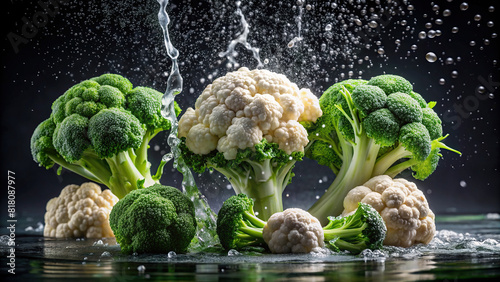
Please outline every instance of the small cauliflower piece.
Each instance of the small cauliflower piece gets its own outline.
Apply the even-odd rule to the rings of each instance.
[[[350,215],[356,210],[359,201],[370,205],[380,213],[386,225],[387,229],[384,245],[388,245],[404,247],[408,247],[419,243],[428,244],[435,235],[436,229],[434,220],[435,216],[430,208],[423,192],[418,189],[415,183],[406,180],[401,178],[393,179],[386,175],[381,175],[372,178],[365,183],[350,190],[344,200],[344,209],[342,216]]]
[[[319,221],[306,211],[296,208],[289,208],[282,212],[273,214],[268,220],[263,229],[263,238],[272,253],[308,253],[317,249],[324,247],[324,235],[322,227]]]
[[[246,68],[241,68],[214,80],[212,84],[208,85],[196,100],[194,109],[188,108],[180,119],[178,137],[186,137],[186,146],[196,154],[205,155],[216,149],[228,160],[235,158],[237,150],[253,147],[264,139],[278,143],[280,148],[288,154],[295,152],[304,152],[304,147],[308,144],[307,131],[299,122],[306,121],[315,122],[322,114],[318,98],[308,89],[301,89],[284,75],[261,69],[250,70]]]
[[[79,186],[74,184],[64,187],[59,196],[49,200],[46,206],[44,236],[60,238],[76,237],[95,238],[114,237],[109,222],[109,215],[113,207],[120,200],[108,189],[102,191],[100,186],[90,181]]]

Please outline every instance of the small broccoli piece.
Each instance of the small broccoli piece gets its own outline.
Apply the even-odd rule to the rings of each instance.
[[[387,229],[381,215],[373,208],[369,204],[359,203],[357,209],[354,214],[344,217],[329,217],[329,223],[323,228],[325,241],[330,248],[336,251],[346,250],[352,253],[357,254],[366,249],[381,249]]]
[[[158,182],[161,175],[164,162],[159,165],[156,174],[152,176],[150,170],[151,165],[148,160],[147,153],[151,139],[161,131],[170,129],[170,121],[161,115],[161,101],[163,94],[153,89],[145,87],[133,87],[131,82],[122,76],[114,74],[105,74],[100,76],[83,81],[73,86],[55,100],[52,105],[52,112],[49,118],[38,125],[31,138],[31,149],[34,160],[42,166],[48,169],[56,165],[74,172],[95,182],[108,186],[118,198],[122,198],[132,190],[152,185]],[[176,104],[176,114],[180,114],[180,108]]]
[[[360,80],[348,80],[337,83],[328,88],[319,100],[323,115],[314,123],[308,123],[306,127],[311,141],[306,152],[306,157],[316,160],[319,164],[329,166],[336,175],[335,179],[325,193],[307,210],[325,225],[328,216],[339,215],[342,211],[342,201],[350,190],[364,183],[374,176],[385,174],[393,177],[408,168],[414,171],[413,176],[422,180],[429,176],[435,169],[440,156],[439,149],[446,149],[458,153],[442,143],[442,126],[439,117],[432,109],[436,102],[427,103],[421,95],[413,91],[411,83],[404,78],[396,75],[381,75],[372,78],[368,81]]]
[[[170,250],[178,253],[186,252],[188,247],[196,232],[196,222],[193,202],[184,194],[176,188],[159,184],[156,184],[146,188],[135,190],[129,193],[123,198],[118,201],[110,212],[110,225],[123,253],[129,254],[134,253],[168,253]]]
[[[238,195],[232,196],[225,201],[219,211],[217,221],[217,233],[221,244],[226,250],[233,249],[241,249],[250,246],[265,246],[265,244],[262,233],[266,222],[258,218],[254,213],[253,208],[254,202],[244,194],[236,194]]]

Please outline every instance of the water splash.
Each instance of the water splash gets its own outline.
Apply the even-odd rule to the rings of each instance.
[[[302,41],[303,39],[302,35],[301,37],[302,24],[302,20],[304,0],[298,0],[297,3],[297,4],[299,8],[299,14],[296,18],[295,20],[297,24],[297,36],[296,36],[287,44],[288,48],[293,48],[296,44],[298,42]],[[330,28],[329,30],[331,30],[331,25]]]
[[[248,41],[248,36],[250,31],[250,27],[243,14],[240,8],[241,2],[237,0],[236,5],[237,8],[236,13],[240,18],[240,22],[242,26],[242,30],[240,34],[234,39],[230,43],[226,51],[219,53],[219,57],[226,57],[229,62],[231,67],[237,68],[239,65],[235,58],[237,55],[236,49],[237,44],[241,44],[248,50],[252,52],[254,59],[256,59],[258,63],[257,68],[263,67],[264,66],[260,59],[259,49],[252,46]]]
[[[177,59],[179,54],[178,50],[174,47],[169,37],[168,26],[170,21],[166,10],[169,0],[157,0],[160,4],[160,9],[158,15],[159,22],[163,30],[165,47],[172,62],[171,71],[167,81],[167,85],[165,93],[162,98],[162,115],[171,122],[171,128],[170,133],[167,139],[167,143],[172,151],[163,156],[163,162],[168,162],[173,159],[174,160],[173,167],[183,174],[182,186],[182,190],[194,203],[197,222],[198,226],[196,238],[190,245],[190,250],[199,250],[216,244],[216,215],[210,208],[205,198],[199,191],[197,187],[191,171],[184,162],[181,157],[179,146],[180,142],[179,138],[177,137],[178,127],[177,117],[175,113],[174,102],[174,97],[182,92],[183,80],[180,73]]]

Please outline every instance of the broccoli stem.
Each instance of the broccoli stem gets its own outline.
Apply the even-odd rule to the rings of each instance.
[[[112,175],[109,181],[110,185],[109,186],[112,192],[120,199],[127,195],[130,191],[141,188],[150,186],[158,182],[152,179],[151,175],[143,175],[135,165],[132,159],[134,158],[129,151],[123,151],[110,158],[105,159],[110,166]]]
[[[384,174],[389,174],[386,173],[393,164],[398,161],[404,158],[411,156],[411,152],[407,151],[400,143],[397,147],[381,156],[378,159],[373,170],[372,177]],[[396,175],[405,169],[401,169]],[[410,166],[406,166],[407,169]]]
[[[339,238],[343,239],[360,235],[364,229],[365,230],[368,225],[365,221],[362,226],[355,228],[346,228],[346,226],[340,227],[342,228],[328,229],[327,227],[323,228],[325,241],[329,241],[338,237]]]
[[[364,183],[371,178],[372,173],[377,157],[380,145],[376,144],[373,139],[367,137],[363,129],[360,134],[355,134],[355,143],[350,150],[343,150],[344,154],[344,160],[351,160],[344,162],[337,176],[325,193],[312,205],[308,211],[319,220],[323,224],[328,223],[328,216],[337,216],[341,214],[343,210],[343,200],[347,194],[351,189]],[[348,158],[346,154],[352,154],[352,158]]]

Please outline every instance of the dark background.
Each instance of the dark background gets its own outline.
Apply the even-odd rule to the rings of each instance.
[[[416,181],[427,197],[432,209],[438,214],[500,213],[499,132],[499,45],[497,36],[500,5],[495,6],[495,1],[470,2],[467,10],[460,10],[460,1],[421,2],[385,1],[381,4],[352,1],[305,1],[301,18],[301,35],[304,39],[291,48],[286,45],[298,32],[298,17],[300,10],[295,1],[241,1],[241,9],[250,25],[249,42],[259,48],[261,60],[266,62],[266,68],[285,74],[300,87],[308,87],[318,95],[336,81],[351,77],[369,78],[383,73],[400,74],[414,83],[414,89],[430,101],[437,101],[436,111],[443,117],[444,132],[450,134],[445,143],[463,152],[462,157],[445,151],[437,171],[424,182]],[[158,3],[153,0],[131,1],[60,1],[57,9],[52,5],[53,17],[46,12],[47,21],[31,32],[30,38],[15,49],[9,39],[12,34],[22,35],[24,19],[31,22],[43,10],[37,1],[12,0],[4,2],[1,65],[1,171],[4,175],[4,185],[0,190],[2,219],[6,216],[7,170],[15,172],[17,215],[42,220],[46,202],[57,195],[65,185],[84,183],[85,179],[66,171],[58,176],[55,169],[44,170],[33,161],[30,151],[30,137],[37,124],[48,117],[52,101],[75,83],[107,72],[123,74],[135,85],[149,86],[164,92],[171,62],[166,56],[161,30],[157,21]],[[180,67],[184,82],[184,91],[176,99],[183,109],[192,106],[197,96],[210,81],[234,69],[226,67],[227,60],[219,56],[241,29],[239,17],[235,15],[236,6],[233,1],[171,1],[169,7],[171,40],[180,53]],[[284,193],[284,206],[308,208],[335,178],[331,172],[308,159],[296,166],[296,177]],[[214,210],[218,210],[222,202],[233,193],[218,174],[197,175],[197,184]],[[150,154],[153,167],[168,150],[164,135],[156,137],[151,144]],[[161,183],[180,187],[181,175],[167,165]],[[253,69],[257,65],[250,52],[237,46],[239,64]],[[438,58],[436,62],[429,62],[424,58],[428,52],[434,52]],[[378,23],[376,28],[366,28],[371,19]],[[418,33],[422,31],[432,35],[420,40]],[[410,173],[402,173],[403,177],[412,179]],[[452,33],[452,27],[458,27],[458,33]]]

